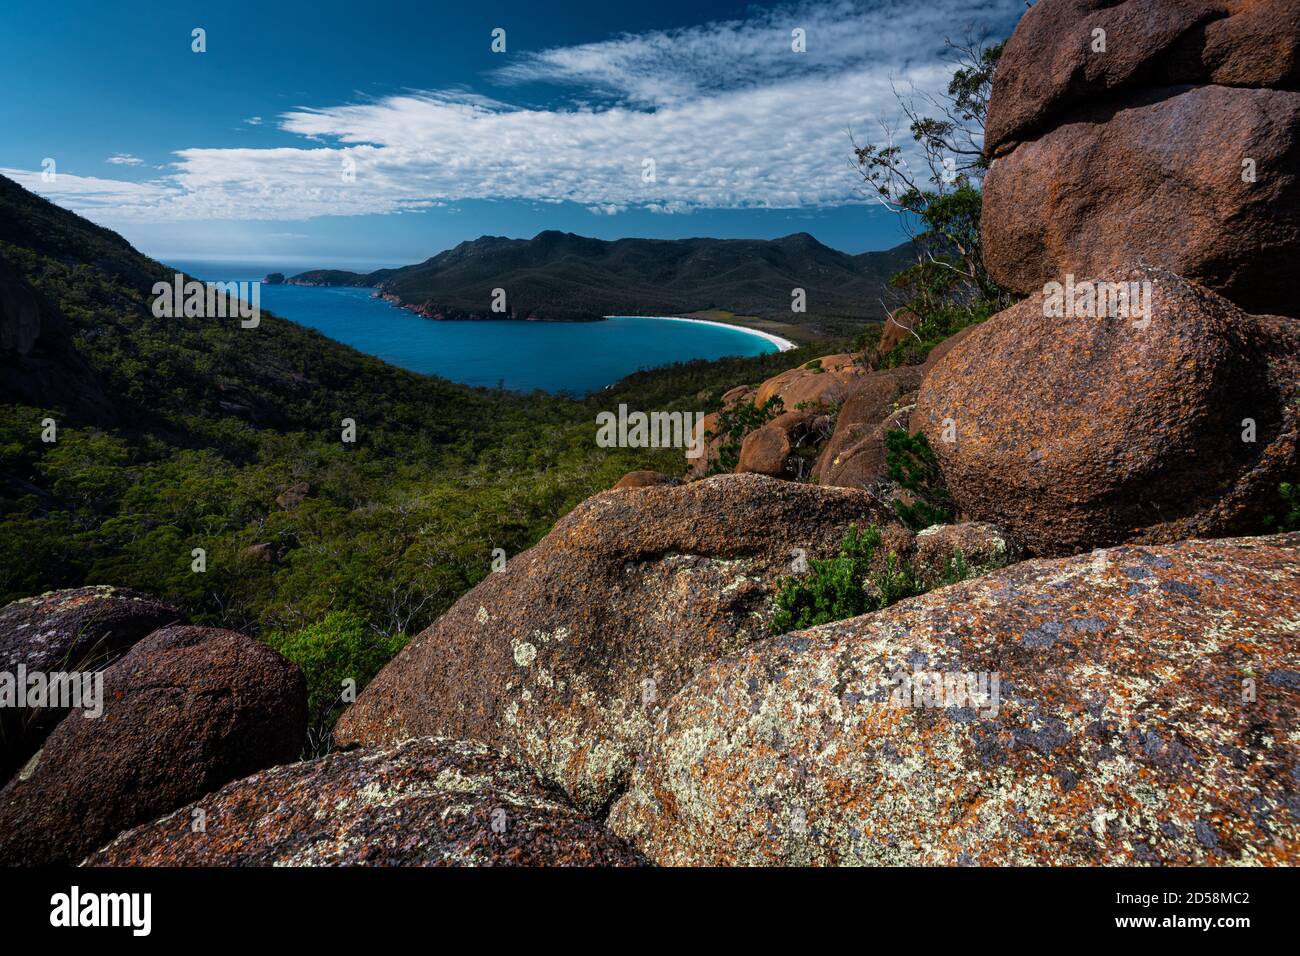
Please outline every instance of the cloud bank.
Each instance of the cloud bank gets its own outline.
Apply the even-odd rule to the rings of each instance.
[[[796,6],[757,11],[747,18],[516,55],[486,78],[501,91],[497,98],[461,91],[416,91],[368,102],[299,109],[278,117],[278,129],[303,139],[301,145],[276,148],[184,148],[175,152],[174,172],[149,182],[129,183],[60,173],[54,182],[43,181],[38,171],[4,171],[29,188],[99,221],[142,222],[259,219],[301,220],[324,216],[398,213],[476,198],[578,203],[610,216],[632,207],[670,214],[700,208],[807,208],[859,201],[847,130],[872,139],[879,134],[878,120],[899,115],[891,84],[928,93],[942,90],[950,71],[943,54],[944,37],[1001,38],[1023,10],[1022,0],[816,0]],[[550,91],[545,108],[508,102],[521,88]],[[793,51],[794,30],[803,30],[807,52]]]

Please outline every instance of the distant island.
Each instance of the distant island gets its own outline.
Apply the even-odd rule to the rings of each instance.
[[[277,273],[267,277],[295,285],[369,287],[389,302],[435,320],[516,319],[538,321],[598,321],[611,314],[696,316],[725,320],[733,314],[793,326],[819,324],[830,329],[883,318],[881,298],[889,277],[915,260],[910,242],[890,250],[851,255],[829,248],[805,232],[773,240],[735,240],[700,238],[677,240],[625,239],[610,242],[548,229],[530,240],[487,236],[462,243],[419,264],[364,273],[327,269],[307,271],[285,279]],[[790,308],[794,289],[804,289],[806,312],[795,312]],[[504,312],[491,310],[496,289],[505,290]]]

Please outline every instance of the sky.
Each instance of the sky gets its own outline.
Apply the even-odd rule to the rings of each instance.
[[[882,141],[882,121],[898,130],[897,92],[916,97],[942,90],[950,73],[944,39],[1002,39],[1025,9],[1024,0],[817,0],[785,4],[690,2],[383,2],[155,2],[70,0],[55,7],[5,0],[0,38],[0,173],[120,234],[163,261],[219,260],[365,269],[416,262],[480,234],[526,238],[550,228],[601,238],[772,238],[804,231],[847,253],[892,247],[906,238],[895,215],[865,195],[852,164],[852,142]]]

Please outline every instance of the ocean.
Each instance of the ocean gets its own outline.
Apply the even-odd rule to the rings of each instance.
[[[582,395],[597,391],[634,372],[681,361],[762,354],[779,348],[774,342],[744,330],[704,323],[649,317],[614,316],[602,322],[433,321],[372,296],[372,289],[261,285],[261,308],[400,367],[470,385]],[[252,281],[278,270],[290,276],[302,269],[278,269],[267,266],[175,261],[167,264],[206,281]]]

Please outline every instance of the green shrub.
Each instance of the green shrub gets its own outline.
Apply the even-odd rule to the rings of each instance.
[[[1271,532],[1284,532],[1300,530],[1300,486],[1283,481],[1278,488],[1278,513],[1267,516],[1263,522],[1264,528]]]
[[[911,303],[922,310],[913,331],[897,344],[881,359],[880,367],[887,368],[923,363],[933,348],[966,327],[980,323],[1008,306],[1009,301],[1005,299],[980,299],[969,303],[947,302],[927,307]]]
[[[913,493],[916,499],[911,506],[895,500],[894,507],[901,520],[914,532],[936,524],[944,524],[953,521],[954,509],[935,455],[923,433],[912,436],[906,430],[896,429],[887,432],[885,438],[887,470],[890,478]]]
[[[855,525],[849,528],[836,558],[810,560],[808,573],[803,577],[787,579],[782,585],[775,599],[777,611],[770,625],[771,632],[777,634],[852,617],[885,607],[922,590],[910,565],[893,552],[887,552],[877,560],[882,541],[880,528],[872,524],[862,531]]]
[[[262,640],[302,670],[306,678],[308,693],[308,738],[305,756],[318,756],[331,750],[333,725],[350,702],[344,699],[344,681],[355,681],[355,689],[358,693],[393,656],[404,647],[408,639],[405,635],[382,636],[374,632],[363,619],[353,614],[335,611],[314,624],[295,631],[273,631],[262,634]]]
[[[739,462],[740,450],[745,437],[750,433],[773,419],[784,411],[783,400],[778,396],[773,396],[760,407],[752,403],[741,402],[719,413],[719,430],[707,432],[706,438],[725,436],[716,459],[709,468],[708,475],[732,473]]]
[[[864,531],[853,525],[849,529],[835,558],[810,560],[807,575],[784,580],[775,599],[777,610],[770,624],[770,633],[779,634],[841,620],[881,610],[906,598],[971,578],[975,573],[959,549],[947,562],[943,572],[936,580],[922,574],[909,561],[890,550],[881,555],[882,537],[879,526],[869,525]]]

